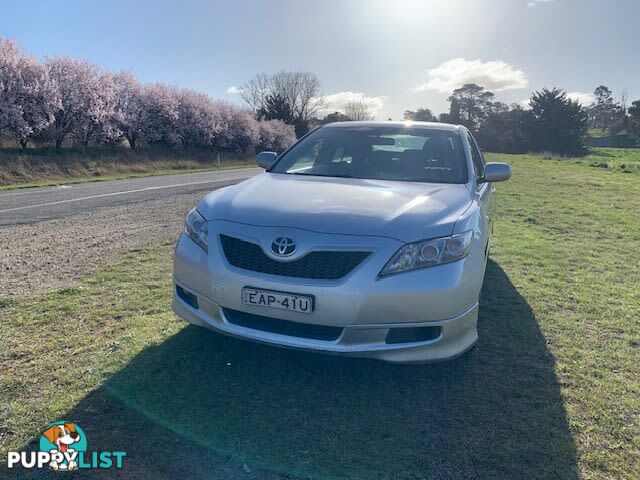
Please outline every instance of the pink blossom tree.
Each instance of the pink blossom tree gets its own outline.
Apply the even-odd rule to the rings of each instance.
[[[59,106],[60,100],[53,85],[48,76],[46,70],[32,58],[26,55],[11,41],[0,38],[0,131],[4,131],[14,136],[22,147],[26,148],[29,140],[41,132],[52,123],[54,110]]]
[[[122,133],[116,121],[116,88],[114,76],[107,72],[97,72],[96,77],[88,79],[91,83],[92,87],[91,93],[85,99],[88,108],[79,118],[72,131],[75,140],[86,147],[92,141],[99,143],[113,143],[122,138]]]
[[[176,128],[179,117],[179,102],[176,89],[162,84],[156,83],[157,84],[145,85],[143,89],[143,99],[144,105],[142,119],[142,127],[141,132],[145,141],[150,144],[162,144],[170,146],[176,145],[180,143],[180,139],[176,131]]]
[[[99,79],[100,97],[100,106],[99,113],[97,117],[98,127],[94,133],[93,139],[98,142],[102,143],[113,144],[122,141],[123,137],[123,132],[118,121],[118,102],[115,75],[108,72],[101,74]]]
[[[217,101],[215,104],[215,123],[219,133],[214,137],[213,146],[216,148],[238,150],[245,153],[258,144],[259,138],[259,127],[258,123],[250,112],[225,101]]]
[[[84,144],[88,140],[89,136],[95,129],[100,117],[102,105],[100,95],[99,73],[97,67],[87,62],[73,59],[68,57],[55,57],[47,61],[46,66],[49,76],[55,84],[61,103],[55,112],[53,122],[50,128],[50,134],[58,151],[61,147],[64,141],[72,131],[75,137]]]
[[[180,139],[183,147],[205,147],[211,145],[218,131],[215,118],[215,104],[208,95],[191,90],[186,89],[182,89],[177,92],[178,98],[178,118],[176,132]]]
[[[282,151],[295,141],[294,129],[280,120],[259,121],[247,110],[228,102],[212,100],[208,95],[194,91],[161,84],[141,85],[130,72],[122,72],[115,75],[102,71],[93,64],[67,57],[53,57],[43,65],[22,52],[14,42],[0,38],[0,132],[13,135],[24,148],[33,137],[51,140],[58,151],[70,136],[79,144],[100,143],[117,143],[126,138],[133,150],[141,139],[148,144],[233,150],[245,153],[255,148]]]
[[[259,122],[259,142],[257,148],[258,151],[273,151],[279,153],[283,151],[296,141],[295,130],[293,126],[285,124],[282,120],[268,120]]]
[[[137,145],[137,141],[141,137],[144,126],[144,117],[145,101],[143,88],[131,72],[120,72],[114,76],[115,95],[114,121],[122,135],[128,142],[131,148],[135,150]]]
[[[237,109],[234,115],[234,120],[232,127],[231,137],[236,147],[243,153],[245,153],[257,146],[259,139],[259,124],[251,112],[243,109]]]
[[[11,125],[15,123],[17,119],[22,116],[22,106],[20,102],[21,81],[20,76],[20,61],[21,53],[16,45],[13,41],[9,40],[0,39],[0,132],[8,132]]]
[[[22,148],[27,148],[28,141],[44,132],[54,120],[54,113],[60,105],[61,101],[54,84],[50,79],[44,67],[31,58],[25,58],[22,71],[25,88],[23,99],[23,112],[21,124],[15,126],[14,133]]]

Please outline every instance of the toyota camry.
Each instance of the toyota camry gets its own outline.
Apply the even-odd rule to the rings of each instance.
[[[236,337],[277,346],[409,363],[437,361],[456,357],[471,348],[477,340],[479,297],[486,266],[496,202],[493,183],[510,178],[510,166],[502,163],[487,163],[470,132],[464,126],[421,122],[341,122],[316,128],[280,155],[262,151],[256,160],[265,171],[246,181],[211,192],[186,217],[184,232],[177,243],[174,260],[174,311],[190,323]]]

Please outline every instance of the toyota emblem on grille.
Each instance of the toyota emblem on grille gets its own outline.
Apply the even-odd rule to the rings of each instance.
[[[288,237],[278,237],[271,243],[271,249],[274,254],[283,257],[290,256],[295,252],[296,248],[296,244],[294,240]]]

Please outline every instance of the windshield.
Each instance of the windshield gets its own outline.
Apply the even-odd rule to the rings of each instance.
[[[274,173],[370,179],[391,180],[436,183],[467,183],[467,170],[461,143],[457,132],[433,129],[403,127],[357,126],[351,127],[341,126],[320,128],[305,138],[282,156],[270,171]]]

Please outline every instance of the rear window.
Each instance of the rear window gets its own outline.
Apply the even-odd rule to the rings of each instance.
[[[467,171],[461,142],[457,132],[433,129],[410,127],[342,126],[320,128],[305,138],[282,156],[270,171],[275,173],[405,181],[435,183],[467,183]]]

